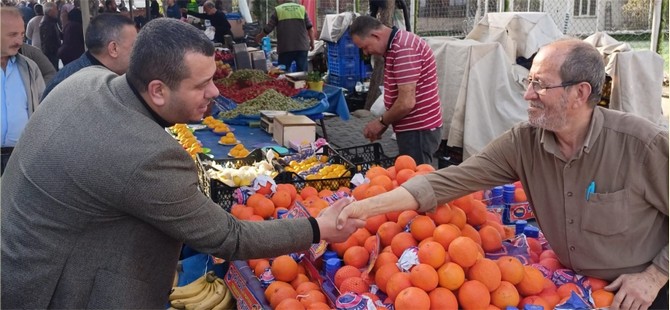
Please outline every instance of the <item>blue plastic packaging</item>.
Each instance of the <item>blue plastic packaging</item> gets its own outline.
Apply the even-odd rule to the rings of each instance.
[[[515,223],[515,235],[520,235],[518,234],[524,233],[525,227],[526,229],[527,221],[525,220],[517,220]]]
[[[524,228],[523,232],[526,237],[537,238],[539,237],[539,228],[538,228],[534,226],[528,225]]]
[[[334,281],[334,276],[337,271],[340,268],[341,264],[341,260],[338,258],[331,258],[327,260],[326,259],[326,264],[325,268],[326,274],[327,277]]]

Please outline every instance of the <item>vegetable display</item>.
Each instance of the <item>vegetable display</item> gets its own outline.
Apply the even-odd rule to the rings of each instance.
[[[220,112],[219,117],[226,119],[231,119],[236,117],[239,115],[258,115],[260,110],[274,110],[287,111],[298,110],[314,106],[319,103],[319,99],[308,99],[302,98],[298,100],[293,99],[281,94],[273,89],[268,89],[254,99],[248,100],[244,104],[238,105],[236,109]]]

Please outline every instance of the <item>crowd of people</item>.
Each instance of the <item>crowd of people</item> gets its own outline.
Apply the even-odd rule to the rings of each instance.
[[[518,124],[461,164],[416,177],[387,193],[362,201],[340,200],[316,218],[256,222],[238,221],[200,191],[193,159],[163,129],[174,124],[200,120],[219,91],[214,84],[214,46],[201,30],[172,18],[155,18],[138,31],[133,21],[119,12],[114,0],[105,1],[105,12],[91,19],[84,38],[65,38],[64,32],[82,32],[78,3],[30,2],[0,8],[0,39],[2,74],[2,179],[1,187],[2,301],[5,308],[158,308],[165,305],[182,243],[229,260],[272,256],[303,250],[319,240],[343,241],[375,214],[412,209],[424,211],[474,191],[521,180],[542,231],[562,264],[582,274],[613,281],[606,289],[616,291],[612,309],[668,308],[668,131],[638,116],[597,107],[606,75],[602,56],[593,46],[576,39],[559,40],[542,47],[533,60],[524,95],[529,104],[527,122]],[[349,29],[354,43],[366,54],[385,56],[385,114],[365,126],[364,135],[374,141],[392,124],[398,135],[398,142],[422,162],[429,162],[439,136],[441,121],[434,56],[423,40],[410,32],[385,26],[370,16],[357,17]],[[293,33],[297,50],[282,50],[302,60],[302,51],[313,47],[312,25],[300,6],[281,4],[258,39],[277,28],[280,38],[287,29],[305,29],[304,36]],[[219,16],[215,3],[207,1],[204,18]],[[591,184],[598,186],[585,197]]]

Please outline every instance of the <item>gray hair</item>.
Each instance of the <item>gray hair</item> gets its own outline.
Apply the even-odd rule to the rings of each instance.
[[[85,43],[88,50],[95,55],[102,53],[111,41],[119,41],[122,29],[127,26],[135,26],[135,23],[129,18],[121,14],[103,13],[92,19],[89,26],[86,31],[85,38]]]
[[[43,11],[45,14],[53,9],[57,7],[55,2],[47,2],[43,4]]]
[[[0,7],[0,14],[2,15],[2,19],[6,19],[6,15],[8,16],[21,18],[22,22],[23,21],[21,13],[17,7],[11,6],[4,6]]]
[[[210,0],[206,1],[203,5],[203,8],[216,8],[215,5],[216,4],[212,1],[208,1]]]
[[[350,26],[350,34],[353,38],[353,36],[357,36],[361,38],[365,38],[369,35],[372,30],[381,29],[384,25],[380,21],[375,18],[366,15],[362,15],[354,19],[354,20]]]
[[[183,79],[191,75],[189,68],[184,64],[184,56],[190,52],[210,56],[214,55],[214,47],[212,42],[205,36],[204,32],[191,25],[175,19],[165,18],[159,18],[152,20],[144,26],[138,35],[131,54],[129,69],[126,75],[130,83],[140,92],[146,91],[149,83],[154,80],[160,80],[172,89],[176,89]]]
[[[571,45],[569,50],[566,54],[565,59],[559,70],[559,74],[563,82],[572,82],[583,81],[588,82],[591,86],[591,93],[588,98],[589,103],[594,106],[600,101],[603,85],[605,81],[605,69],[603,57],[594,46],[581,40],[575,39],[567,39]]]

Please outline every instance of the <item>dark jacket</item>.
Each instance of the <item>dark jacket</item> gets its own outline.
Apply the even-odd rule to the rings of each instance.
[[[79,9],[75,8],[68,13],[68,22],[63,30],[63,40],[62,45],[58,50],[58,56],[62,61],[64,66],[80,57],[85,52],[81,12]]]
[[[61,45],[61,34],[58,28],[57,19],[47,15],[45,15],[40,25],[40,29],[41,49],[46,56],[50,58],[56,56]]]
[[[188,14],[194,16],[198,18],[210,20],[211,24],[215,29],[214,41],[217,42],[224,43],[224,35],[233,35],[231,30],[231,26],[223,12],[219,11],[212,15],[203,14],[191,11],[188,11]]]

